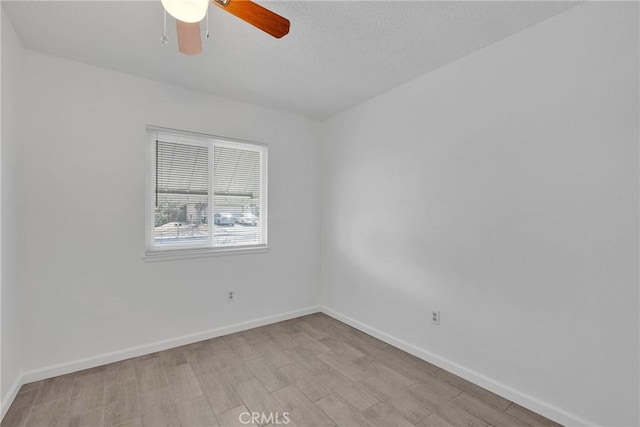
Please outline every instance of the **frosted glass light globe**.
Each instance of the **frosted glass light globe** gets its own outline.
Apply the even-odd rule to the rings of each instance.
[[[188,23],[200,22],[205,16],[208,8],[209,0],[161,0],[162,5],[168,13],[176,19]]]

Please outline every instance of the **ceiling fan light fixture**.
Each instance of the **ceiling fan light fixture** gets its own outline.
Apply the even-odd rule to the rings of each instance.
[[[161,0],[161,2],[166,11],[177,20],[188,23],[193,23],[200,22],[205,16],[208,8],[209,0]]]

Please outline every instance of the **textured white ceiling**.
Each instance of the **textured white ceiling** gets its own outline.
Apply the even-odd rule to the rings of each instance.
[[[162,45],[159,39],[162,32],[162,7],[159,1],[129,1],[1,1],[26,48],[238,100],[281,109],[319,119],[324,119],[398,85],[459,58],[565,10],[577,3],[552,1],[545,2],[325,1],[295,1],[259,2],[291,20],[291,33],[279,41],[214,6],[210,6],[210,26],[212,37],[204,43],[204,54],[194,57],[178,54],[175,42],[175,23],[169,20],[170,45]]]

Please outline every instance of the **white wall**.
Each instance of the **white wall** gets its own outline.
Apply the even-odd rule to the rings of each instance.
[[[326,122],[321,169],[323,180],[323,302],[327,307],[421,349],[433,359],[492,386],[523,402],[540,404],[538,408],[564,422],[586,421],[602,425],[638,425],[639,331],[638,252],[638,126],[638,3],[588,3],[577,7],[380,96]],[[430,325],[430,309],[441,310],[441,326]]]
[[[638,364],[638,5],[586,3],[326,121],[321,161],[317,155],[318,122],[242,104],[19,49],[17,39],[11,57],[25,56],[22,77],[5,59],[5,21],[2,36],[2,396],[20,370],[30,373],[55,366],[317,304],[317,285],[322,284],[324,305],[425,350],[433,357],[488,380],[488,384],[511,386],[514,398],[528,396],[550,414],[607,425],[638,425]],[[144,264],[144,125],[152,124],[270,143],[270,253]],[[5,81],[24,81],[22,96],[6,95]],[[22,114],[7,127],[5,105],[17,103]],[[430,308],[442,310],[442,324],[436,328],[427,322]],[[233,286],[238,301],[226,304],[223,294]],[[17,366],[20,346],[20,314],[24,323],[21,366]],[[322,233],[322,281],[318,282],[320,229]],[[25,303],[19,304],[15,276],[19,278]],[[316,197],[322,175],[323,200]]]
[[[23,371],[28,372],[175,338],[254,319],[290,312],[316,305],[319,273],[318,146],[319,122],[198,93],[25,50],[21,165],[20,176],[21,283],[25,294]],[[269,253],[212,257],[203,259],[145,263],[142,258],[145,241],[145,126],[149,124],[269,143]],[[226,303],[226,292],[232,288],[236,293],[236,302]]]
[[[12,399],[16,384],[21,374],[21,331],[20,288],[18,282],[16,260],[18,240],[16,199],[17,195],[17,152],[19,147],[18,104],[21,84],[22,60],[22,49],[21,44],[10,22],[2,12],[1,37],[2,41],[1,62],[1,97],[2,125],[0,153],[1,186],[0,213],[1,254],[0,263],[1,298],[0,337],[1,359],[0,372],[0,400],[2,401],[1,414],[7,409],[6,403]]]

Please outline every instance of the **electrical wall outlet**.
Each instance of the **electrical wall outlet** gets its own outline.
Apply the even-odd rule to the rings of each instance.
[[[235,292],[233,291],[228,291],[227,300],[229,302],[234,302],[235,300]]]
[[[432,310],[431,315],[431,322],[436,325],[439,325],[440,323],[440,311],[436,310]]]

